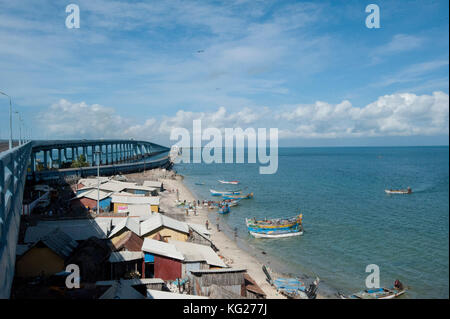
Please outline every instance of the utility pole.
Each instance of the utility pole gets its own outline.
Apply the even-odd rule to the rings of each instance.
[[[5,93],[0,91],[0,95],[1,94],[8,97],[9,99],[10,105],[9,110],[10,130],[9,145],[9,149],[12,149],[12,106],[11,97]]]
[[[18,115],[19,123],[19,146],[23,144],[22,137],[22,133],[21,135],[22,131],[21,129],[22,127],[22,118],[19,112],[17,111],[13,112]]]

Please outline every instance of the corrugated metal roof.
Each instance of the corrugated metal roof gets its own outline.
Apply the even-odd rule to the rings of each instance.
[[[202,296],[184,294],[180,294],[176,293],[162,291],[150,289],[147,289],[147,298],[150,299],[209,299],[208,297]]]
[[[191,273],[201,274],[216,273],[222,273],[241,272],[246,272],[247,270],[243,268],[223,268],[219,269],[210,269],[194,270],[190,270]]]
[[[143,239],[131,231],[128,231],[126,235],[125,235],[118,241],[113,243],[115,249],[118,250],[125,249],[129,251],[142,251],[142,249]]]
[[[111,202],[114,203],[135,204],[144,204],[155,205],[159,205],[160,201],[160,198],[156,196],[133,196],[129,195],[113,194]]]
[[[113,229],[108,237],[111,238],[121,231],[121,230],[126,228],[134,233],[139,236],[140,234],[140,229],[139,220],[134,219],[134,218],[127,217],[122,220],[118,222],[116,226]]]
[[[195,231],[200,234],[201,234],[205,235],[209,237],[211,234],[212,233],[208,230],[207,230],[205,226],[200,224],[188,223],[188,226],[192,228]]]
[[[109,261],[111,263],[117,263],[142,259],[143,258],[143,254],[142,252],[132,251],[120,251],[118,252],[112,252],[110,256]]]
[[[184,261],[188,262],[199,261],[205,261],[208,265],[222,267],[228,267],[222,260],[214,251],[210,246],[200,245],[202,244],[197,244],[189,242],[185,242],[174,240],[169,239],[169,243],[174,245],[178,251],[182,253],[185,257]]]
[[[184,260],[184,256],[178,251],[174,245],[167,243],[147,238],[145,238],[144,241],[142,248],[143,251],[153,254],[158,255],[164,256],[172,258],[179,260]]]
[[[76,198],[81,198],[85,197],[93,200],[97,200],[99,195],[99,200],[102,200],[106,198],[111,196],[114,193],[110,192],[106,192],[101,190],[93,189],[92,190],[81,193],[76,196]]]
[[[109,177],[103,177],[101,176],[97,178],[87,178],[81,179],[77,182],[80,184],[82,184],[86,187],[93,186],[97,186],[98,184],[98,178],[100,181],[100,183],[104,183],[108,181],[109,179]]]
[[[40,242],[44,243],[44,244],[62,258],[64,259],[70,256],[72,252],[79,244],[68,235],[59,229],[58,228],[41,238]]]
[[[143,186],[159,188],[162,186],[162,182],[156,181],[144,181],[143,184]]]
[[[123,283],[119,281],[115,281],[112,285],[99,299],[144,299],[146,298],[130,285]]]
[[[127,209],[126,209],[121,212],[128,212],[129,217],[138,217],[140,221],[146,220],[151,217],[158,213],[156,213],[152,212],[149,205],[140,205],[134,204],[128,206]]]
[[[73,220],[47,221],[41,221],[35,226],[27,227],[24,240],[25,243],[34,243],[38,241],[43,237],[57,228],[69,235],[69,236],[75,240],[85,240],[91,237],[96,237],[101,239],[105,238],[110,229],[107,223],[98,223],[93,219],[77,219]]]
[[[179,221],[159,213],[158,213],[141,223],[141,235],[143,236],[163,226],[171,229],[179,231],[185,233],[189,233],[189,228],[187,223]]]

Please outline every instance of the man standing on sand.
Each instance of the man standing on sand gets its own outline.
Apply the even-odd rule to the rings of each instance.
[[[209,228],[209,223],[207,219],[206,221],[205,224],[207,230],[209,229],[208,226]]]
[[[219,217],[216,218],[217,224],[217,231],[220,232],[219,225]]]

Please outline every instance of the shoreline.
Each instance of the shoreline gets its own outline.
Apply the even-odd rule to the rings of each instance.
[[[200,199],[184,182],[184,177],[176,172],[175,179],[170,178],[159,179],[163,183],[166,190],[161,197],[161,211],[171,217],[184,221],[204,225],[208,219],[210,235],[210,239],[219,250],[218,253],[224,257],[225,261],[232,262],[228,265],[235,268],[245,268],[249,274],[266,294],[266,299],[288,299],[267,282],[265,273],[261,269],[265,264],[273,278],[282,277],[291,277],[293,276],[280,271],[281,265],[277,265],[276,260],[272,260],[262,250],[258,249],[258,253],[254,253],[256,248],[252,247],[242,238],[237,237],[235,242],[229,224],[219,221],[219,232],[216,226],[218,220],[214,217],[215,210],[210,210],[205,207],[198,209],[196,217],[193,213],[186,216],[184,210],[175,206],[176,194],[178,188],[180,201],[186,200],[188,202]],[[333,299],[338,298],[336,289],[321,281],[318,288],[317,295],[317,299]],[[298,278],[302,280],[307,287],[315,279],[301,273]]]

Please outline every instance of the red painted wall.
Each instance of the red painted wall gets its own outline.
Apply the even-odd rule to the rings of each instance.
[[[164,257],[160,256],[155,256],[154,269],[154,274],[155,278],[160,278],[164,280],[174,280],[181,277],[182,267],[182,263],[177,260]]]
[[[96,201],[85,197],[80,199],[81,204],[86,207],[87,206],[91,209],[97,206],[97,201]]]

